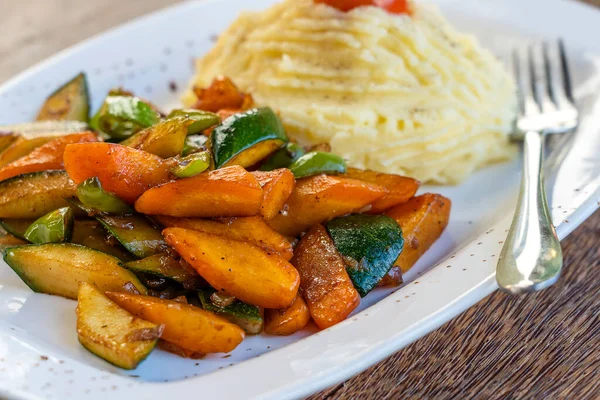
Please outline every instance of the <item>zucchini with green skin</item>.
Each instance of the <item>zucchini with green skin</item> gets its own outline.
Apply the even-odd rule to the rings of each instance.
[[[97,212],[101,212],[113,214],[132,214],[133,210],[131,206],[112,193],[105,191],[102,187],[101,183],[97,177],[93,177],[87,179],[79,184],[76,191],[79,201],[86,207],[86,211],[93,210],[97,210]]]
[[[271,171],[277,169],[283,168],[287,168],[294,162],[306,153],[303,147],[295,143],[290,142],[280,149],[274,153],[262,163],[259,169],[261,171]]]
[[[119,244],[116,240],[112,239],[112,243],[107,236],[107,233],[101,223],[93,219],[91,220],[75,220],[73,230],[73,234],[71,239],[71,243],[80,245],[99,251],[106,253],[115,257],[122,261],[126,262],[135,259],[132,255]]]
[[[0,219],[8,218],[13,219],[33,219],[38,218],[58,208],[64,207],[69,205],[65,199],[74,196],[76,191],[76,186],[65,171],[44,171],[25,174],[0,182]]]
[[[164,253],[167,249],[167,245],[162,236],[160,231],[146,218],[140,215],[120,216],[99,215],[95,217],[107,230],[112,235],[131,253],[140,259],[148,257],[158,253]]]
[[[214,313],[241,327],[247,334],[257,334],[263,331],[263,319],[259,308],[236,299],[228,305],[222,306],[216,305],[213,301],[211,297],[218,293],[214,288],[202,289],[198,291],[200,301],[203,309]]]
[[[339,156],[331,153],[315,151],[317,152],[310,152],[300,157],[292,163],[289,168],[297,179],[322,174],[341,174],[346,172],[347,168],[345,160]]]
[[[155,347],[164,329],[164,325],[152,323],[134,316],[109,299],[97,288],[85,282],[80,282],[77,300],[78,304],[76,311],[78,340],[88,350],[99,357],[119,367],[126,369],[133,369],[150,354]]]
[[[183,267],[184,260],[177,260],[169,254],[164,253],[160,253],[144,258],[144,259],[132,261],[120,264],[132,272],[149,274],[157,277],[170,279],[183,284],[196,279],[198,275],[192,267]]]
[[[49,213],[33,222],[28,228],[24,234],[25,239],[34,244],[57,243],[69,242],[71,240],[74,222],[73,212],[70,207],[64,207]]]
[[[283,144],[289,141],[281,122],[275,113],[269,108],[258,108],[234,115],[226,119],[219,125],[214,128],[211,135],[211,143],[215,168],[220,168],[231,165],[240,165],[244,167],[249,167],[257,163],[279,149]]]
[[[189,135],[198,134],[211,127],[216,125],[220,122],[220,118],[217,114],[203,110],[191,109],[174,109],[167,117],[167,119],[181,117],[195,121],[187,127]]]
[[[210,165],[211,161],[210,151],[202,151],[204,152],[193,153],[185,157],[181,158],[177,165],[169,170],[172,174],[179,178],[187,178],[192,177],[198,175],[208,169]]]
[[[80,73],[74,78],[59,88],[47,98],[40,110],[37,117],[37,121],[52,120],[66,120],[87,122],[89,118],[90,101],[87,81],[85,73]]]
[[[343,257],[348,274],[361,297],[366,296],[381,280],[387,274],[402,251],[404,244],[402,232],[399,226],[392,218],[382,215],[372,215],[354,214],[334,219],[325,225],[338,251]]]
[[[91,127],[98,131],[103,133],[112,139],[123,140],[142,130],[151,126],[159,122],[160,116],[151,106],[135,96],[115,95],[109,95],[99,110],[90,122]]]
[[[10,234],[20,239],[25,240],[24,234],[31,225],[35,220],[31,219],[2,219],[0,222],[0,226]]]
[[[78,283],[83,281],[93,284],[103,291],[120,291],[127,282],[131,282],[141,293],[147,293],[146,289],[133,273],[119,266],[120,260],[107,254],[78,245],[67,243],[58,244],[26,245],[5,249],[4,260],[34,292],[43,293],[65,297],[71,299],[77,299]]]

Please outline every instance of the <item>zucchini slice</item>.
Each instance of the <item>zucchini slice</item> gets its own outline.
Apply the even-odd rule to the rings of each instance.
[[[33,139],[41,137],[59,137],[74,133],[84,132],[89,130],[89,126],[86,122],[76,121],[38,121],[32,122],[0,126],[0,131],[6,132],[10,132],[25,139]]]
[[[327,223],[326,227],[345,263],[347,272],[359,294],[363,297],[371,291],[388,272],[402,251],[404,243],[401,228],[392,218],[381,215],[370,215],[354,214],[334,219]]]
[[[80,73],[49,96],[39,111],[37,118],[38,121],[49,120],[71,120],[87,122],[89,118],[89,95],[86,74]]]
[[[65,198],[74,197],[76,190],[76,186],[65,171],[45,171],[25,174],[0,182],[0,218],[35,219],[40,217],[52,211],[69,205]]]
[[[124,267],[136,273],[144,273],[163,278],[171,279],[182,284],[197,279],[198,275],[191,266],[187,268],[182,265],[185,261],[181,260],[177,260],[168,254],[164,253],[160,253],[142,259],[121,264]]]
[[[212,288],[198,290],[198,293],[203,309],[214,313],[241,327],[247,334],[259,334],[263,329],[263,319],[259,308],[236,299],[230,304],[223,307],[217,305],[211,300],[211,296],[218,291]]]
[[[77,299],[78,283],[82,281],[96,285],[101,291],[120,291],[127,282],[133,283],[140,292],[145,294],[147,290],[133,273],[119,266],[120,260],[107,254],[88,248],[79,245],[62,243],[58,244],[26,245],[5,249],[4,260],[33,291],[75,299]]]
[[[126,262],[132,260],[134,257],[115,240],[110,241],[106,232],[101,223],[96,220],[75,220],[71,242],[77,244],[102,252],[106,253],[115,257],[122,261]]]
[[[76,310],[77,320],[77,330],[79,342],[88,350],[99,357],[119,367],[126,369],[133,369],[150,354],[155,347],[165,326],[149,322],[134,316],[109,299],[97,288],[85,282],[80,282],[78,296],[78,305]]]
[[[29,227],[35,220],[31,219],[2,219],[0,222],[0,226],[10,234],[22,240],[26,240],[24,236],[25,233]]]
[[[188,127],[195,121],[182,117],[177,117],[164,120],[137,133],[120,143],[125,146],[131,147],[151,153],[163,158],[175,157],[183,152],[186,138],[188,134]]]
[[[138,215],[124,216],[117,216],[99,215],[96,218],[127,250],[140,259],[148,257],[158,253],[165,252],[168,247],[162,236],[160,231],[146,218]]]
[[[284,144],[289,141],[281,122],[271,108],[257,108],[229,117],[212,130],[211,139],[215,168],[220,168],[231,165],[240,165],[244,167],[249,167],[254,165],[279,149]]]

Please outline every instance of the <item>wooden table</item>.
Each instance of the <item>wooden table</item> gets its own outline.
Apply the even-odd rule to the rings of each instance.
[[[591,399],[600,397],[600,214],[599,211],[563,242],[565,259],[565,273],[559,283],[546,291],[529,296],[513,297],[500,293],[491,295],[455,319],[384,361],[344,383],[335,386],[310,398],[353,399],[413,398],[418,399],[491,399],[495,398],[510,399]],[[3,31],[0,43],[0,82],[61,49],[134,17],[177,2],[173,0],[21,0],[13,3],[5,0],[0,15],[0,25]],[[588,1],[600,5],[600,0]]]

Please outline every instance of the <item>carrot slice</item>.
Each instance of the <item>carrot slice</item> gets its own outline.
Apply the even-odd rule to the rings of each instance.
[[[249,217],[225,218],[217,221],[194,218],[180,218],[164,216],[156,216],[155,219],[161,224],[166,227],[178,227],[195,230],[207,233],[226,237],[231,239],[256,245],[266,251],[277,254],[289,261],[293,255],[293,248],[290,242],[283,236],[274,230],[261,218],[257,216]]]
[[[405,245],[403,251],[396,261],[393,268],[400,268],[403,273],[409,270],[417,261],[433,244],[441,235],[448,223],[451,209],[451,201],[443,196],[438,194],[427,193],[423,195],[413,198],[407,202],[388,211],[386,215],[396,220],[402,229],[405,241]],[[396,272],[390,271],[391,275]]]
[[[104,189],[115,194],[127,202],[132,203],[143,193],[150,188],[165,182],[169,180],[171,163],[155,155],[125,146],[107,143],[86,143],[84,144],[71,144],[66,147],[64,153],[64,165],[70,178],[77,184],[91,177],[98,177]]]
[[[336,217],[350,213],[363,211],[366,207],[387,194],[388,190],[381,186],[368,183],[340,176],[319,175],[298,180],[295,188],[282,211],[273,219],[269,223],[275,230],[285,235],[295,236],[314,225]]]
[[[18,137],[16,140],[5,149],[4,149],[0,155],[0,166],[4,166],[22,157],[28,155],[32,151],[37,148],[55,139],[54,137],[39,137],[31,139],[26,139],[22,137]]]
[[[300,294],[289,307],[284,309],[269,309],[265,310],[265,320],[264,331],[269,334],[274,335],[280,335],[285,336],[290,335],[304,328],[310,321],[310,314],[306,303]]]
[[[312,318],[320,329],[325,329],[345,319],[360,303],[360,297],[353,285],[348,275],[342,258],[323,225],[316,225],[302,237],[296,249],[292,263],[297,269],[301,278],[301,288]]]
[[[179,217],[221,217],[252,216],[258,214],[263,196],[263,192],[256,178],[240,166],[232,166],[201,174],[194,177],[179,180],[148,190],[135,202],[135,207],[138,212],[154,215],[165,215]]]
[[[231,352],[246,336],[241,328],[212,313],[195,306],[180,303],[175,301],[146,296],[120,292],[105,292],[106,296],[123,308],[138,317],[157,324],[164,324],[164,329],[161,338],[192,353],[204,353]]]
[[[258,247],[253,245],[206,233],[182,228],[166,228],[163,232],[166,241],[213,287],[252,305],[268,308],[284,308],[289,306],[296,297],[300,281],[298,273],[293,266],[280,256],[273,254],[268,254]]]
[[[49,170],[58,170],[63,169],[63,154],[66,146],[75,143],[98,142],[97,136],[91,132],[80,133],[73,134],[57,138],[33,150],[28,154],[6,165],[0,169],[0,181],[19,175],[27,173]]]
[[[255,171],[251,173],[257,178],[263,190],[263,198],[260,213],[265,220],[272,220],[282,209],[296,186],[296,182],[293,174],[289,169],[283,168],[270,171]]]
[[[393,174],[381,173],[369,170],[362,170],[353,168],[349,168],[345,176],[366,182],[379,185],[388,189],[389,193],[373,203],[368,213],[371,214],[379,214],[395,206],[406,202],[415,195],[420,186],[420,182],[415,179]]]

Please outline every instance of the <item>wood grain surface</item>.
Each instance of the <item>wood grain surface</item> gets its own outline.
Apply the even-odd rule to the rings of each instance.
[[[600,211],[596,213],[564,241],[565,273],[557,285],[537,294],[513,297],[500,293],[493,294],[447,324],[354,378],[315,395],[310,399],[596,399],[600,399]],[[177,0],[22,0],[18,1],[0,0],[0,25],[3,31],[0,43],[0,82],[64,48],[137,16],[177,2]],[[600,6],[600,0],[587,1]]]

